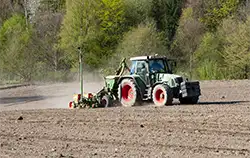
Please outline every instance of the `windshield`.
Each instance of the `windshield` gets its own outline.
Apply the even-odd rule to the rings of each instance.
[[[168,72],[168,70],[166,64],[163,59],[155,59],[153,60],[149,60],[149,68],[151,73],[156,72]]]

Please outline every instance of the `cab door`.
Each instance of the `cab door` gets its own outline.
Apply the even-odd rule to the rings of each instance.
[[[136,70],[136,74],[140,76],[140,77],[144,82],[146,85],[150,85],[149,75],[148,64],[146,61],[137,61]]]

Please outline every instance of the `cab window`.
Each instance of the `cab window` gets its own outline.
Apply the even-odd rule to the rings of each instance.
[[[131,67],[130,74],[134,74],[135,72],[136,65],[136,61],[132,61],[132,66]]]
[[[146,66],[146,62],[144,61],[137,61],[137,73],[143,72],[148,70],[145,69],[147,69]]]
[[[166,66],[165,65],[164,60],[160,59],[157,60],[157,59],[153,60],[149,60],[149,66],[151,74],[153,72],[167,72]]]

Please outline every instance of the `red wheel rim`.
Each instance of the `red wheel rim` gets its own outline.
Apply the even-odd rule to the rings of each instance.
[[[69,104],[69,108],[72,108],[73,107],[73,103],[71,101]]]
[[[122,89],[122,99],[126,101],[131,101],[129,100],[133,99],[133,90],[131,86],[129,85],[125,85]]]
[[[155,98],[157,102],[162,103],[164,102],[165,98],[165,96],[163,90],[159,89],[158,89],[155,94]]]

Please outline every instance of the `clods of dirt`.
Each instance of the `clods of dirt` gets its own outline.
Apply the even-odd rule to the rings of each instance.
[[[40,109],[26,110],[25,108],[34,107],[39,108],[47,106],[53,103],[56,106],[58,102],[50,98],[35,102],[21,103],[14,106],[4,106],[1,110],[20,107],[23,117],[18,110],[0,112],[0,157],[36,157],[40,154],[49,157],[89,157],[178,157],[249,157],[250,153],[249,125],[250,119],[250,81],[211,81],[201,82],[202,94],[198,104],[194,105],[167,106],[155,109],[148,106],[128,108],[121,107],[104,109],[78,110],[73,111],[66,109]],[[43,88],[46,95],[54,95],[54,90],[62,89],[62,94],[68,95],[70,92],[64,89],[69,85],[66,83],[60,86],[40,87],[41,91]],[[0,97],[4,97],[6,93],[2,93]],[[226,96],[222,101],[221,96]],[[14,95],[18,93],[10,93]]]
[[[23,118],[24,117],[20,116],[16,119],[19,120],[23,120]]]

